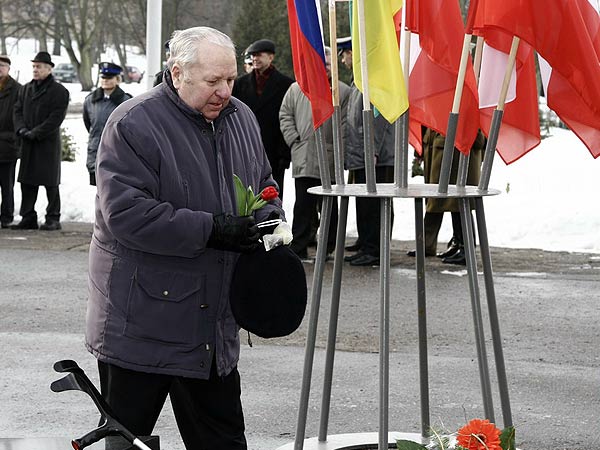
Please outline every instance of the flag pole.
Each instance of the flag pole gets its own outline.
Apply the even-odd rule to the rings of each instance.
[[[408,154],[409,132],[409,109],[407,109],[395,123],[395,140],[394,145],[395,151],[394,176],[395,186],[398,188],[408,188]],[[409,90],[410,46],[411,31],[406,28],[406,6],[402,10],[402,22],[403,30],[401,36],[401,60],[404,73],[404,79],[407,93]]]
[[[334,111],[332,118],[335,179],[337,185],[344,185],[344,160],[342,148],[342,135],[340,115],[339,71],[337,55],[336,5],[335,4],[336,0],[329,0],[329,19],[330,37],[331,59],[331,74],[332,100]]]
[[[488,189],[495,152],[504,111],[507,93],[515,62],[520,40],[516,35],[513,39],[503,82],[500,93],[497,106],[493,114],[488,139],[486,146],[479,185],[479,189],[487,190]]]
[[[463,44],[459,69],[452,108],[448,122],[444,148],[438,188],[438,193],[447,193],[452,163],[452,157],[454,149],[459,113],[467,67],[468,62],[471,38],[472,34],[465,34]]]
[[[365,25],[364,0],[356,0],[358,12],[358,26],[361,68],[360,66],[363,97],[363,111],[364,151],[366,183],[366,189],[368,193],[373,193],[377,192],[375,174],[375,165],[373,123],[373,112],[370,105],[370,96],[368,80],[368,66],[366,46],[366,34]]]

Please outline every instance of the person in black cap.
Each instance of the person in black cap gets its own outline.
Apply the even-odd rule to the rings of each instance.
[[[289,87],[294,80],[279,72],[273,64],[275,53],[275,44],[267,39],[261,39],[251,44],[246,51],[252,58],[252,72],[245,74],[236,80],[232,91],[233,96],[241,100],[249,106],[254,113],[260,126],[262,141],[269,161],[271,165],[273,177],[278,184],[280,199],[283,195],[285,169],[289,167],[291,159],[290,149],[286,143],[279,127],[279,111],[284,97]]]
[[[11,61],[9,57],[4,55],[0,55],[0,186],[2,197],[2,201],[0,207],[0,224],[1,228],[8,228],[13,220],[14,214],[14,193],[15,169],[19,151],[17,140],[14,132],[13,117],[13,110],[17,97],[21,85],[9,75]]]
[[[133,97],[129,94],[124,92],[119,86],[121,79],[122,67],[111,62],[101,62],[99,65],[100,77],[100,87],[93,91],[85,98],[83,108],[83,117],[84,123],[89,134],[86,165],[90,176],[90,185],[96,186],[95,170],[96,157],[103,129],[110,115],[114,109],[126,100]]]
[[[54,65],[49,54],[41,50],[32,61],[33,73],[33,80],[22,87],[14,111],[14,122],[16,133],[21,139],[21,148],[22,152],[18,180],[21,184],[22,198],[20,212],[22,219],[13,229],[38,229],[38,224],[35,208],[39,186],[45,186],[48,202],[45,221],[39,228],[48,231],[60,230],[60,197],[59,190],[61,167],[61,144],[60,127],[66,115],[69,99],[69,91],[54,79],[52,72]]]

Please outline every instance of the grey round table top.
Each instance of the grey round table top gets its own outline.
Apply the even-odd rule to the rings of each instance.
[[[309,193],[322,196],[351,197],[395,198],[475,198],[499,195],[502,191],[495,189],[480,190],[477,186],[470,186],[458,187],[454,185],[449,185],[447,194],[438,192],[438,184],[420,184],[410,185],[405,188],[400,188],[392,183],[378,183],[376,186],[376,192],[367,192],[366,184],[358,184],[332,185],[331,189],[324,189],[321,185],[307,189]]]

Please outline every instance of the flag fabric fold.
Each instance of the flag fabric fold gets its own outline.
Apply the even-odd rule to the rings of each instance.
[[[407,3],[407,28],[419,36],[420,51],[417,55],[410,73],[409,86],[410,116],[410,142],[420,153],[421,145],[421,125],[428,127],[444,135],[446,134],[449,115],[453,105],[464,37],[464,28],[458,4],[455,0],[414,0]],[[463,92],[461,99],[455,145],[461,152],[468,154],[477,134],[479,126],[479,118],[477,86],[471,61],[469,59]]]
[[[310,101],[313,117],[313,124],[315,129],[322,125],[333,113],[332,96],[326,68],[324,46],[319,5],[318,0],[287,0],[291,44],[295,77],[300,88]]]
[[[511,35],[516,35],[533,47],[552,68],[547,89],[547,103],[582,141],[594,157],[600,156],[600,17],[595,7],[587,0],[548,0],[542,1],[527,0],[479,0],[477,10],[474,14],[474,29],[476,33],[485,33],[490,30],[500,30]]]
[[[389,123],[394,123],[408,108],[408,97],[402,68],[400,60],[396,26],[399,12],[402,6],[402,0],[380,0],[376,2],[366,2],[364,9],[364,14],[369,93],[371,102]],[[363,83],[361,70],[360,47],[358,32],[358,6],[357,1],[352,1],[352,40],[354,81],[359,90],[363,91]]]

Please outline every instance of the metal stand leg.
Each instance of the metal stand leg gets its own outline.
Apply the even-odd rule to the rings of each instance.
[[[483,202],[483,198],[476,198],[475,201],[478,231],[484,276],[490,323],[495,360],[503,419],[503,424],[505,428],[513,425],[506,372],[503,353],[501,336],[497,308],[493,277],[492,265]]]
[[[416,252],[417,299],[418,328],[419,344],[419,364],[420,386],[421,416],[421,433],[424,438],[428,436],[430,427],[430,408],[429,404],[428,363],[427,332],[426,309],[425,263],[425,256],[423,202],[423,198],[415,198],[415,230]]]
[[[335,254],[333,274],[331,304],[326,353],[325,368],[321,409],[321,416],[318,440],[324,443],[327,439],[327,435],[330,407],[331,393],[337,330],[341,289],[343,263],[345,239],[347,220],[349,197],[341,197],[337,229]]]
[[[474,241],[473,226],[470,210],[470,202],[468,198],[460,198],[459,201],[462,225],[467,267],[469,278],[469,285],[474,326],[480,377],[485,417],[492,422],[494,422],[494,415],[489,373],[482,320],[479,288],[477,278],[477,270]]]
[[[390,293],[389,285],[390,281],[390,242],[392,198],[385,198],[380,200],[381,212],[380,259],[380,342],[379,357],[379,391],[380,395],[379,408],[379,437],[378,450],[388,449],[388,426],[389,404],[389,327]]]
[[[317,329],[323,279],[329,224],[333,202],[337,198],[326,196],[323,200],[321,213],[320,228],[314,272],[313,284],[311,291],[311,307],[305,353],[303,376],[296,434],[294,446],[294,450],[302,450],[305,436],[308,406],[316,340]]]

